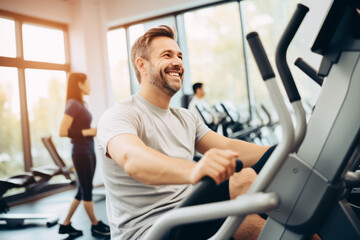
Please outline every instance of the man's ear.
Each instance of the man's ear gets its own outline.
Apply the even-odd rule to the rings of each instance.
[[[140,57],[137,57],[135,61],[137,69],[140,73],[144,73],[147,72],[146,63],[147,63],[146,60]]]

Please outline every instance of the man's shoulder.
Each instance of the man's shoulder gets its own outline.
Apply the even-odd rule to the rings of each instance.
[[[189,110],[185,108],[181,107],[170,107],[170,109],[172,112],[187,113],[189,112]]]
[[[135,104],[133,96],[131,96],[127,98],[118,102],[111,106],[106,110],[104,112],[102,115],[101,119],[107,119],[111,118],[115,116],[127,114],[134,113],[136,112],[135,108]]]
[[[129,109],[133,108],[136,104],[135,99],[133,95],[130,96],[114,104],[106,110],[111,111],[117,111],[125,109]]]
[[[194,113],[190,110],[185,108],[177,107],[171,107],[170,110],[175,114],[187,119],[190,118],[190,119],[194,119]]]

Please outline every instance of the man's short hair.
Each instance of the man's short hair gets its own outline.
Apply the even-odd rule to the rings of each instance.
[[[203,84],[203,83],[198,82],[194,84],[192,85],[194,86],[192,86],[194,94],[196,94],[196,92],[198,88],[202,88]]]
[[[165,36],[163,37],[168,37],[176,41],[176,37],[177,38],[175,29],[165,25],[160,25],[159,27],[153,28],[150,29],[137,39],[133,45],[131,49],[131,62],[136,74],[139,83],[141,83],[141,78],[140,73],[137,68],[135,62],[138,57],[144,58],[144,59],[148,60],[150,52],[149,51],[152,40],[156,37]]]

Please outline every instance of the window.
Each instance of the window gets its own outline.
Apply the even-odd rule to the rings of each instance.
[[[241,105],[246,110],[248,106],[248,101],[245,69],[240,17],[238,4],[234,1],[233,3],[225,4],[189,12],[184,14],[184,19],[190,66],[191,78],[192,83],[199,82],[204,83],[206,93],[205,98],[211,105],[225,100],[229,100],[233,102],[237,105]]]
[[[292,15],[296,8],[297,1],[264,1],[260,3],[259,1],[244,1],[240,2],[242,9],[246,33],[257,31],[260,37],[276,75],[278,82],[278,84],[284,95],[287,96],[276,69],[275,56],[277,45]],[[303,101],[307,102],[310,98],[310,87],[308,86],[309,80],[293,63],[297,57],[301,55],[300,51],[303,47],[301,36],[296,35],[288,49],[287,60],[301,97]],[[248,49],[249,76],[252,84],[256,104],[263,104],[276,116],[274,107],[269,99],[269,96],[254,59],[249,48]]]
[[[121,28],[110,31],[107,33],[108,53],[110,69],[110,74],[111,78],[112,88],[116,101],[119,101],[131,95],[131,91],[130,80],[128,57],[125,30],[124,28]]]
[[[4,178],[14,174],[20,173],[24,171],[24,162],[22,150],[22,141],[21,134],[20,113],[19,91],[18,80],[18,73],[16,68],[6,67],[0,67],[0,140],[0,178]]]
[[[34,166],[54,164],[41,141],[41,137],[51,135],[61,155],[66,159],[70,159],[71,148],[69,142],[58,137],[59,127],[65,104],[66,84],[66,73],[70,70],[66,46],[67,26],[63,24],[25,16],[1,10],[0,12],[0,129],[0,178],[5,178],[15,174],[30,170]]]
[[[50,135],[55,143],[58,150],[65,161],[71,162],[71,148],[69,140],[64,138],[59,138],[59,127],[64,113],[66,93],[66,72],[64,71],[45,70],[33,69],[26,69],[25,74],[27,94],[27,106],[29,119],[31,142],[31,152],[34,167],[45,165],[53,165],[53,163],[41,140],[42,137]]]
[[[32,25],[28,24],[23,24],[22,30],[23,32],[23,39],[24,59],[27,60],[65,64],[65,57],[64,34],[62,30],[45,27]]]
[[[15,22],[12,20],[7,19],[3,18],[0,18],[0,37],[1,35],[0,42],[0,56],[9,57],[16,57],[16,51],[15,30]]]

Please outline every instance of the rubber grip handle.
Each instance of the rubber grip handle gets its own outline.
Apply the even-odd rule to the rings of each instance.
[[[276,65],[280,76],[288,96],[290,102],[298,101],[302,99],[299,94],[294,80],[286,60],[286,55],[287,49],[292,40],[301,24],[305,16],[309,10],[309,8],[302,4],[298,4],[296,9],[280,40],[276,50]]]
[[[299,57],[299,59],[298,57],[294,63],[294,64],[306,74],[318,84],[321,86],[322,86],[323,82],[323,78],[317,75],[317,73],[315,69],[309,65],[306,61]]]
[[[275,75],[271,66],[264,48],[257,32],[252,32],[248,34],[247,34],[246,38],[247,40],[254,57],[261,74],[264,81],[275,77]]]
[[[176,208],[194,205],[201,199],[206,198],[206,193],[212,191],[210,190],[216,187],[216,185],[215,181],[211,178],[207,176],[206,176],[195,185],[193,190],[189,196],[183,199],[183,200]],[[243,168],[243,162],[237,159],[236,162],[236,166],[235,171],[238,172]]]

